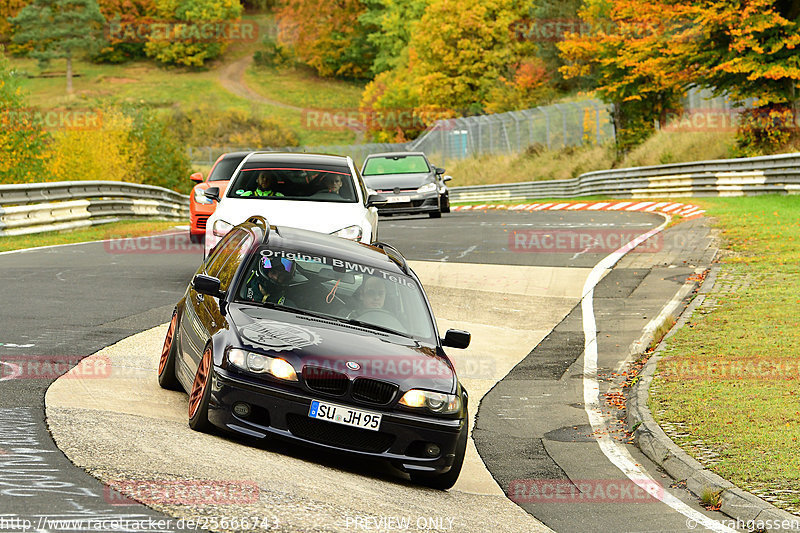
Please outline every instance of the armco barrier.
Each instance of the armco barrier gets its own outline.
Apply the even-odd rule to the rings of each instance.
[[[0,185],[0,235],[19,235],[73,229],[117,221],[123,217],[152,217],[176,219],[189,219],[189,205],[188,196],[164,188],[147,185],[109,181],[77,181],[34,184]]]
[[[645,198],[695,196],[735,196],[759,194],[800,194],[800,153],[725,160],[714,160],[646,167],[638,167],[586,173],[569,180],[533,181],[508,184],[455,187],[450,189],[451,202],[519,200],[541,198],[567,198],[597,195],[603,195],[621,198]]]

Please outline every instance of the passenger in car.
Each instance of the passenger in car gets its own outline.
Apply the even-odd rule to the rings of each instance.
[[[383,281],[379,277],[369,276],[365,278],[362,284],[354,293],[356,299],[357,307],[356,312],[360,312],[369,309],[383,309],[386,297],[386,288]]]

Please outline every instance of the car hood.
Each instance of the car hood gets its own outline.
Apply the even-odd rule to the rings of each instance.
[[[412,339],[339,323],[334,320],[325,320],[274,309],[235,304],[230,307],[230,317],[243,348],[275,353],[292,364],[299,375],[304,366],[323,368],[346,374],[349,378],[364,377],[395,383],[404,391],[414,388],[450,393],[455,392],[456,377],[451,363],[446,357],[437,355],[435,347],[419,343]]]
[[[432,173],[405,174],[399,174],[372,176],[365,176],[364,179],[367,186],[375,190],[384,189],[393,189],[397,187],[401,189],[415,189],[427,182],[431,180]]]
[[[216,210],[214,218],[224,220],[233,225],[237,225],[243,222],[249,217],[255,215],[265,216],[270,225],[293,227],[329,234],[349,226],[362,224],[364,206],[358,203],[343,203],[287,200],[243,199],[225,197],[219,204]]]

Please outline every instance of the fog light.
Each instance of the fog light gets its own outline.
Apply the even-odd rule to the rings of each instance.
[[[426,446],[425,450],[425,454],[429,457],[433,458],[439,456],[441,451],[439,446],[435,444],[431,443],[430,443]]]
[[[246,403],[241,402],[234,404],[233,409],[234,414],[242,418],[246,418],[250,416],[251,410],[250,406]]]

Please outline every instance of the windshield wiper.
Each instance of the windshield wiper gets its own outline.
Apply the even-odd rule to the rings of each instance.
[[[367,322],[355,319],[338,319],[346,323],[357,326],[380,331],[404,337],[409,338],[414,338],[410,335],[393,329]]]

